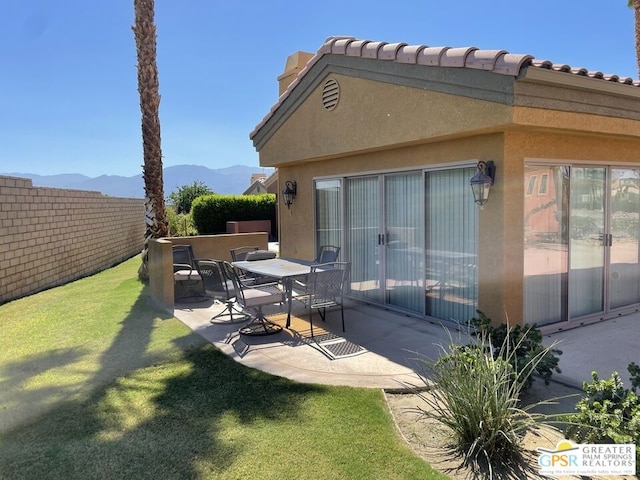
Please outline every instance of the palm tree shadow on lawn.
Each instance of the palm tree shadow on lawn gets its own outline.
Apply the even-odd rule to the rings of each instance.
[[[300,411],[299,402],[309,393],[323,388],[318,386],[299,384],[250,369],[231,360],[196,334],[192,333],[171,341],[184,353],[167,359],[162,355],[145,354],[158,314],[157,309],[151,308],[145,295],[141,295],[109,348],[101,355],[99,371],[81,387],[93,391],[81,400],[71,400],[38,415],[31,415],[30,421],[6,432],[0,459],[0,477],[10,472],[13,478],[80,478],[100,478],[107,470],[113,478],[195,478],[201,475],[202,459],[214,471],[226,469],[243,448],[242,442],[230,442],[219,437],[220,425],[229,414],[242,424],[268,419],[296,418]],[[24,391],[16,399],[16,403],[30,404],[39,397],[50,397],[43,404],[55,397],[70,397],[79,387],[74,385],[53,391]],[[79,348],[51,354],[52,368],[73,363],[87,353]],[[36,373],[36,363],[24,362],[10,366],[12,370]],[[33,459],[49,459],[43,463]]]

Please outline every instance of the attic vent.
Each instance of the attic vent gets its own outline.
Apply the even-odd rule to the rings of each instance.
[[[327,110],[333,110],[336,106],[338,102],[339,98],[339,86],[336,80],[330,79],[325,82],[322,92],[322,99],[323,107]]]

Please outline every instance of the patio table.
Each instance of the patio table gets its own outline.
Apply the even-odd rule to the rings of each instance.
[[[274,258],[270,259],[247,261],[240,261],[232,262],[233,266],[244,271],[259,275],[273,278],[282,281],[287,298],[287,316],[286,327],[290,327],[291,310],[293,291],[293,282],[296,277],[308,275],[314,262],[299,259],[285,258]]]

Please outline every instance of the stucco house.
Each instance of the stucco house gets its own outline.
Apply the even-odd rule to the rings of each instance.
[[[296,195],[289,209],[280,204],[280,247],[282,256],[312,259],[320,244],[341,245],[341,259],[352,262],[350,296],[435,321],[465,323],[479,308],[496,322],[535,323],[545,330],[563,329],[640,310],[640,84],[633,80],[501,51],[377,42],[345,37],[330,37],[315,54],[298,52],[290,57],[280,78],[280,98],[250,135],[263,167],[277,167],[280,192],[287,181],[296,182]],[[476,205],[469,183],[480,162],[494,162],[495,180],[484,205]]]

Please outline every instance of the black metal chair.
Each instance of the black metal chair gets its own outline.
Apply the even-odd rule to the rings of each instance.
[[[248,253],[260,250],[258,246],[244,246],[236,248],[230,250],[231,256],[233,262],[246,260]]]
[[[333,262],[337,262],[341,247],[330,245],[320,245],[317,256],[313,263],[320,264],[328,263]]]
[[[274,252],[264,251],[266,250],[260,250],[258,246],[245,246],[236,248],[230,250],[232,261],[258,260],[262,259],[273,258],[276,256]],[[269,283],[273,282],[273,279],[268,277],[243,272],[234,268],[237,274],[245,284],[257,283],[255,284]]]
[[[242,311],[248,314],[251,318],[251,321],[238,330],[240,334],[251,335],[267,335],[276,333],[282,330],[281,326],[268,321],[262,308],[269,305],[281,304],[285,302],[286,298],[285,292],[281,289],[278,283],[248,285],[242,282],[240,277],[230,263],[226,262],[222,262],[225,274],[232,280],[236,296],[237,303],[242,307]]]
[[[203,280],[195,261],[193,250],[191,245],[173,245],[174,296],[175,301],[179,302],[192,301],[202,301],[207,298]]]
[[[226,305],[225,309],[211,318],[210,323],[235,323],[248,320],[250,316],[244,312],[237,302],[237,297],[232,280],[227,277],[224,270],[224,266],[220,260],[210,259],[195,259],[194,261],[202,278],[204,284],[205,292],[216,300]]]
[[[326,318],[326,308],[329,307],[339,306],[341,311],[342,331],[345,332],[343,299],[344,301],[345,290],[350,271],[350,263],[346,262],[330,262],[317,265],[313,265],[307,279],[306,287],[307,287],[305,304],[310,310],[309,316],[311,335],[313,338],[313,311],[317,310],[324,322]]]

